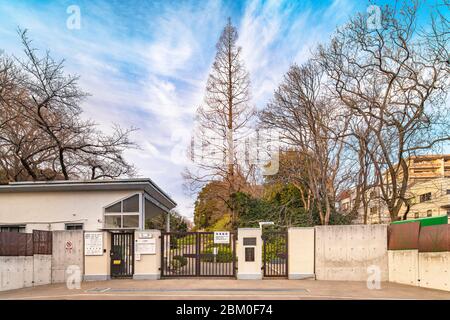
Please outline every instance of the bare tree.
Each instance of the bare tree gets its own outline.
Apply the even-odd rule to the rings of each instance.
[[[401,208],[405,206],[407,215],[409,205],[406,193],[409,178],[408,158],[415,153],[423,153],[450,139],[449,132],[448,109],[445,105],[445,94],[449,84],[448,68],[438,51],[434,50],[430,41],[423,41],[416,29],[417,5],[404,5],[398,12],[387,6],[382,9],[380,28],[371,28],[367,23],[367,14],[358,14],[343,28],[338,29],[330,44],[319,49],[319,61],[326,72],[335,93],[350,112],[352,117],[360,119],[368,130],[364,134],[367,144],[365,151],[369,155],[376,179],[376,184],[381,192],[381,198],[388,208],[391,220],[398,220]]]
[[[195,161],[196,168],[187,169],[184,175],[189,190],[196,191],[208,181],[223,181],[227,188],[228,196],[247,187],[254,168],[245,164],[239,154],[243,147],[245,137],[248,133],[250,123],[255,113],[254,109],[250,104],[250,83],[249,76],[241,60],[241,48],[236,45],[238,35],[236,29],[229,20],[222,33],[216,47],[217,51],[207,83],[204,104],[198,108],[196,117],[197,131],[193,138],[199,148],[191,148],[191,158]],[[233,216],[234,222],[237,217]]]
[[[18,29],[26,56],[22,59],[3,58],[0,65],[0,125],[0,164],[8,180],[46,180],[80,178],[111,178],[134,174],[134,167],[126,162],[123,157],[124,149],[136,147],[134,143],[128,138],[133,129],[124,130],[116,125],[112,135],[104,135],[92,121],[82,120],[80,104],[87,95],[78,87],[78,77],[64,74],[64,61],[57,62],[53,60],[48,52],[41,58],[27,35],[27,31]]]
[[[340,187],[342,175],[341,157],[344,150],[344,143],[335,132],[343,133],[348,125],[348,121],[340,116],[340,110],[333,100],[326,100],[326,89],[323,85],[323,72],[317,63],[310,61],[301,66],[293,65],[285,76],[283,82],[276,91],[273,99],[262,112],[260,117],[263,127],[278,129],[281,135],[281,140],[300,154],[303,160],[302,164],[307,174],[307,178],[305,182],[313,196],[314,204],[318,210],[320,218],[322,224],[328,224],[335,205],[336,194]]]

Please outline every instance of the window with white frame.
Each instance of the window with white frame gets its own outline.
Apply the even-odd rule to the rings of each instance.
[[[105,207],[104,212],[104,227],[108,229],[116,229],[129,228],[134,229],[139,228],[140,207],[139,203],[140,199],[139,194],[135,194],[135,195],[117,202],[109,206]]]

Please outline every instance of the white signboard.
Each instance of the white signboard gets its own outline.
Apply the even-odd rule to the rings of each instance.
[[[214,243],[217,244],[229,244],[230,240],[230,232],[226,231],[217,231],[219,232],[214,232]]]
[[[139,255],[144,254],[156,254],[156,241],[153,237],[152,239],[138,239],[136,240],[135,253]]]
[[[85,232],[84,237],[85,251],[84,249],[85,253],[86,256],[90,256],[103,255],[103,233],[101,232]]]

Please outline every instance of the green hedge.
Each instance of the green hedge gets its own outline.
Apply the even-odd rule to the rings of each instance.
[[[188,261],[186,257],[178,255],[177,255],[173,257],[171,261],[171,265],[172,269],[178,269],[186,265],[187,265]]]
[[[216,262],[225,263],[232,262],[233,260],[233,252],[231,246],[218,246],[218,251],[216,256]],[[210,254],[210,256],[205,256],[201,258],[202,261],[209,262],[214,262],[213,250],[214,246],[208,246],[203,252],[202,250],[202,254]]]

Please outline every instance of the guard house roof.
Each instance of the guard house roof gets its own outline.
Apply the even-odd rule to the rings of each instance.
[[[47,181],[37,181],[11,182],[8,184],[0,185],[0,193],[17,192],[25,192],[80,191],[113,190],[128,190],[145,191],[146,193],[169,209],[173,209],[177,204],[149,178],[141,178],[139,179],[126,179],[104,180],[69,180]]]

